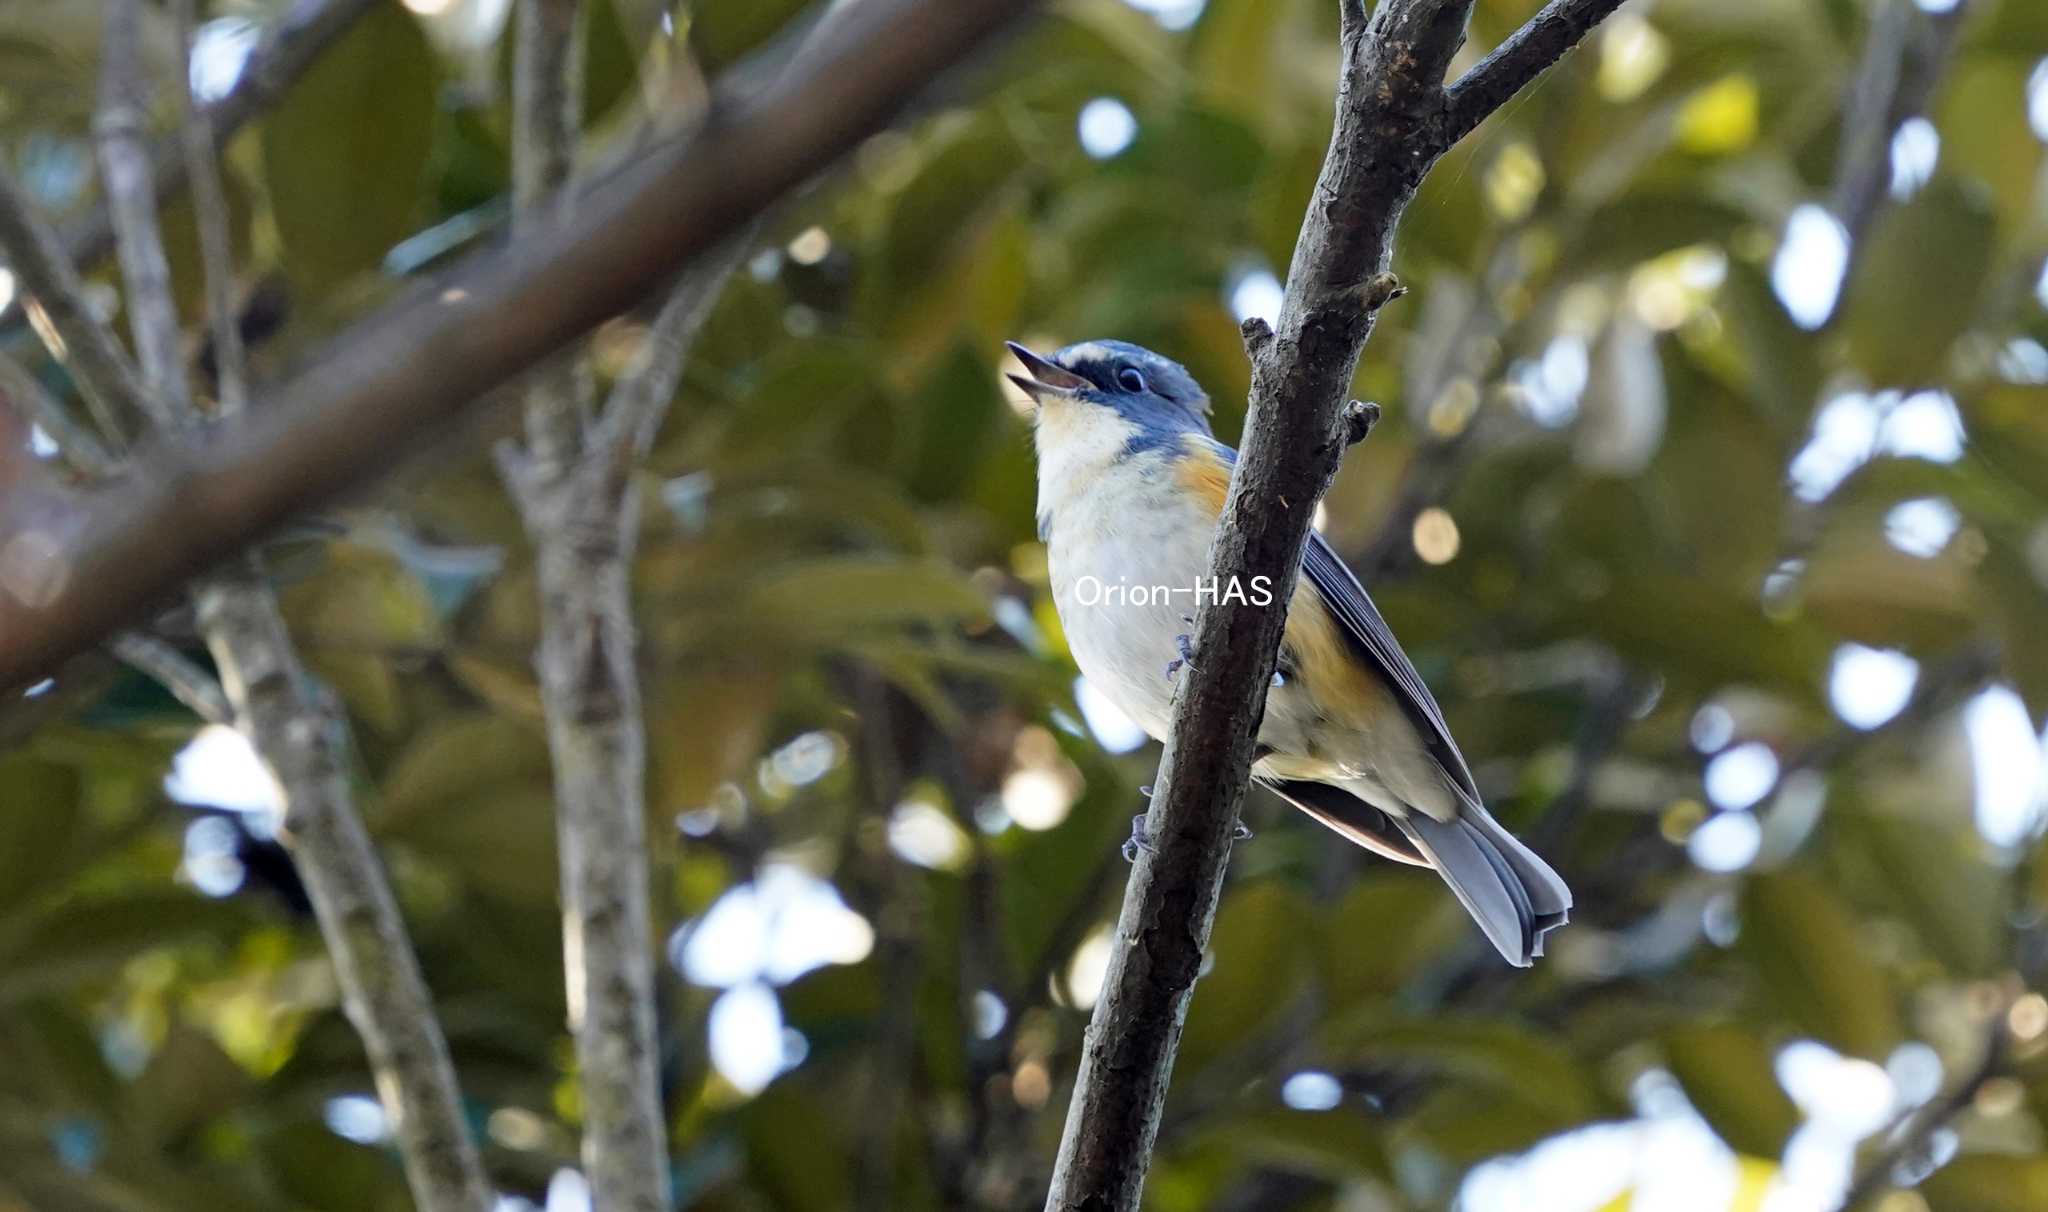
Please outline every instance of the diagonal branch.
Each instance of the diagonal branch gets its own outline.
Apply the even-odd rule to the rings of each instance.
[[[1472,0],[1381,0],[1367,21],[1355,0],[1340,5],[1342,52],[1333,135],[1291,265],[1277,332],[1254,320],[1245,327],[1253,374],[1246,434],[1211,553],[1212,584],[1270,585],[1275,602],[1290,601],[1313,511],[1355,429],[1343,413],[1349,387],[1379,307],[1399,293],[1389,267],[1396,224],[1422,178],[1445,147],[1443,74],[1463,39]],[[1046,1207],[1049,1212],[1135,1212],[1156,1138],[1178,1040],[1215,913],[1286,612],[1228,600],[1204,605],[1196,622],[1196,660],[1179,685],[1159,778],[1145,825],[1152,847],[1141,851],[1131,875],[1104,984],[1091,1021]],[[1566,25],[1564,38],[1524,29],[1509,44],[1532,48],[1497,57],[1460,112],[1468,130],[1591,27],[1589,21]]]
[[[679,276],[649,328],[640,350],[608,395],[598,427],[596,442],[612,447],[620,461],[644,455],[650,450],[680,382],[687,357],[725,286],[750,251],[762,225],[756,219],[699,258]]]
[[[0,351],[0,399],[6,399],[15,411],[42,430],[55,443],[67,462],[88,478],[97,479],[112,474],[118,466],[118,459],[90,430],[76,421],[25,367],[6,353]]]
[[[476,259],[358,325],[235,422],[216,427],[201,441],[160,441],[140,461],[132,490],[80,500],[53,482],[23,481],[0,500],[0,687],[25,683],[108,634],[191,574],[244,547],[264,530],[333,496],[382,468],[404,441],[452,419],[481,396],[604,319],[624,311],[772,202],[887,122],[935,77],[1028,7],[1032,0],[891,0],[858,5],[821,38],[815,70],[786,76],[740,100],[722,88],[701,131],[651,148],[642,160],[580,195],[576,217],[563,226]]]
[[[116,636],[109,646],[110,650],[125,663],[150,677],[207,723],[230,725],[234,722],[234,712],[220,683],[207,670],[165,641],[140,632],[126,632]]]
[[[1911,0],[1883,0],[1874,11],[1862,58],[1845,103],[1845,113],[1829,207],[1847,233],[1852,258],[1861,251],[1862,238],[1883,206],[1891,176],[1890,149],[1894,135],[1906,120],[1923,113],[1945,71],[1971,7],[1968,0],[1959,0],[1941,12],[1927,12]]]
[[[204,715],[231,713],[275,777],[285,802],[282,834],[303,878],[334,964],[346,1011],[364,1042],[378,1090],[393,1123],[415,1202],[426,1212],[485,1212],[493,1197],[465,1120],[448,1050],[397,905],[354,803],[345,719],[339,705],[310,679],[300,663],[273,594],[255,557],[246,555],[197,579],[190,588],[199,625],[222,676],[218,693],[177,654],[132,633],[116,641],[117,653],[156,676]],[[95,119],[130,314],[142,360],[146,404],[166,429],[196,422],[179,348],[177,318],[155,210],[155,190],[142,136],[135,50],[142,0],[108,0],[101,108]],[[206,274],[219,286],[229,275],[224,240],[204,245]],[[223,382],[240,375],[223,362]],[[214,166],[204,161],[194,166],[206,177]]]
[[[148,413],[123,410],[130,406],[138,409],[144,396],[134,369],[113,331],[96,315],[86,299],[83,282],[57,236],[9,174],[0,169],[0,249],[30,302],[29,317],[50,354],[69,368],[104,439],[121,445]]]

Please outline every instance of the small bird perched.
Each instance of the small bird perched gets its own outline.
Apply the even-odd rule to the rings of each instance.
[[[1259,605],[1261,586],[1205,586],[1210,550],[1236,454],[1210,433],[1208,397],[1182,366],[1133,344],[1103,340],[1070,345],[1047,357],[1008,343],[1029,374],[1009,377],[1036,402],[1039,530],[1048,550],[1051,589],[1072,653],[1088,680],[1156,740],[1168,732],[1174,673],[1185,661],[1195,604],[1236,593]],[[1358,581],[1318,533],[1310,532],[1259,734],[1254,777],[1338,834],[1386,857],[1436,869],[1506,960],[1523,967],[1541,952],[1544,933],[1568,921],[1572,895],[1557,873],[1489,815],[1437,703]]]

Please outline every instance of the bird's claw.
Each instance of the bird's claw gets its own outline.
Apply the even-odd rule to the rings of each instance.
[[[1141,813],[1133,816],[1131,836],[1121,845],[1121,852],[1126,862],[1135,863],[1140,852],[1149,852],[1154,849],[1146,830],[1147,814]],[[1240,820],[1233,825],[1232,841],[1244,841],[1255,837],[1254,832]],[[1146,788],[1147,794],[1151,788]]]
[[[1145,829],[1146,816],[1143,812],[1133,817],[1131,836],[1122,844],[1121,853],[1127,863],[1135,863],[1141,851],[1150,852],[1153,848]]]
[[[1187,633],[1182,633],[1175,636],[1175,641],[1178,657],[1167,664],[1166,675],[1171,680],[1183,666],[1192,669],[1194,665],[1194,648],[1191,635]],[[1183,616],[1183,622],[1192,627],[1194,621],[1191,616]]]

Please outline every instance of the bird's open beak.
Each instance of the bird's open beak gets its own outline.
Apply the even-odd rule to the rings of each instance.
[[[1028,376],[1013,374],[1006,376],[1035,400],[1040,402],[1056,398],[1070,398],[1091,385],[1088,380],[1051,362],[1015,341],[1010,341],[1005,344],[1028,372]]]

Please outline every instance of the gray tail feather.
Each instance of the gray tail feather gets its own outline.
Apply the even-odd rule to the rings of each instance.
[[[1542,860],[1483,811],[1467,806],[1455,822],[1440,822],[1420,812],[1411,812],[1397,822],[1402,831],[1430,860],[1488,938],[1511,964],[1526,967],[1543,951],[1543,934],[1567,921],[1573,898],[1561,878]]]

